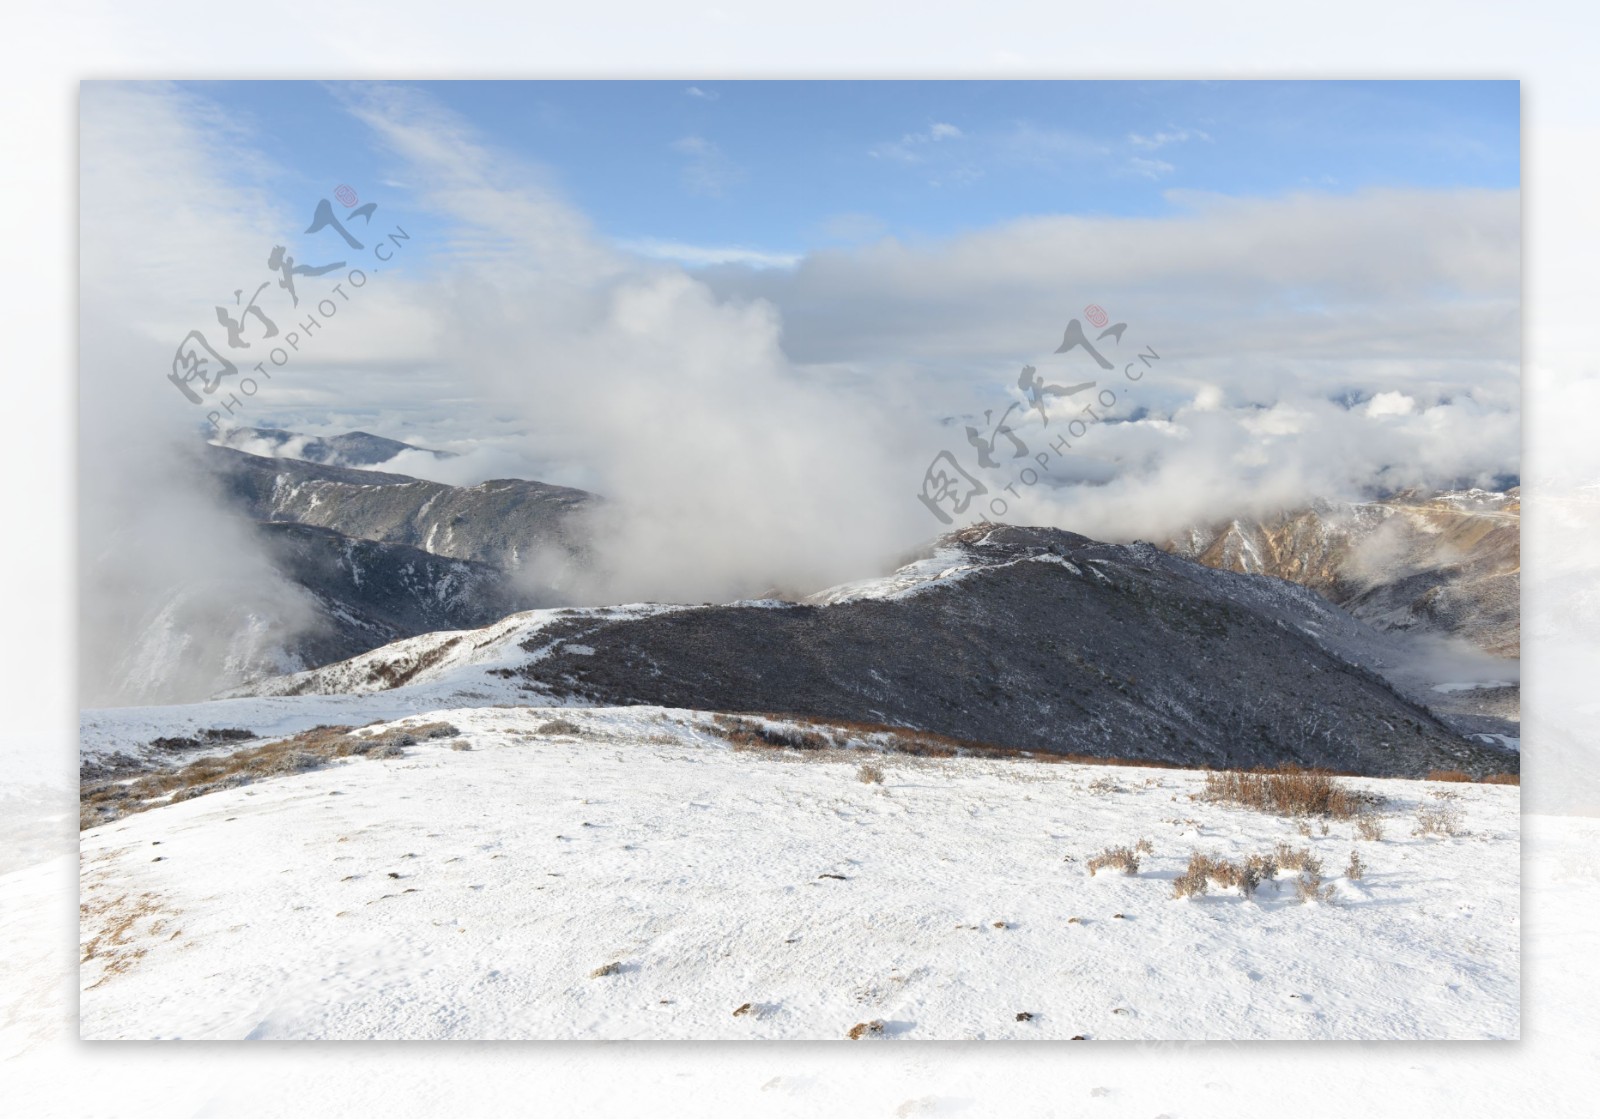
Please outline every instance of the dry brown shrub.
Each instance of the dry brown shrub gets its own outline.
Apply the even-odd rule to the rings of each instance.
[[[1322,867],[1320,859],[1305,848],[1295,849],[1281,842],[1276,845],[1274,857],[1278,869],[1305,872],[1320,877]]]
[[[1130,876],[1137,874],[1140,864],[1140,857],[1136,851],[1126,846],[1109,848],[1090,858],[1087,864],[1090,875],[1094,876],[1100,869],[1108,867],[1115,868]]]
[[[847,1032],[847,1037],[852,1040],[859,1040],[865,1037],[879,1037],[884,1033],[885,1025],[882,1020],[873,1020],[868,1022],[858,1023]]]
[[[582,728],[563,717],[543,722],[536,730],[536,734],[546,736],[577,736],[582,735]]]
[[[1295,882],[1297,896],[1302,904],[1317,903],[1330,904],[1334,902],[1335,884],[1323,885],[1322,877],[1319,870],[1308,870],[1302,872]]]
[[[856,773],[858,781],[868,784],[882,784],[884,780],[884,772],[877,766],[869,763],[861,765]]]
[[[1213,855],[1194,851],[1185,872],[1174,881],[1174,898],[1181,898],[1206,894],[1211,883],[1226,889],[1238,889],[1245,899],[1252,897],[1260,883],[1276,873],[1276,863],[1271,856],[1251,856],[1242,863],[1234,863]]]
[[[1363,878],[1365,866],[1356,850],[1352,849],[1345,873],[1346,879],[1357,880]]]
[[[1348,788],[1325,771],[1283,767],[1272,770],[1240,771],[1214,771],[1207,774],[1202,797],[1207,800],[1228,803],[1285,816],[1319,816],[1347,819],[1353,817],[1376,800],[1371,796]]]

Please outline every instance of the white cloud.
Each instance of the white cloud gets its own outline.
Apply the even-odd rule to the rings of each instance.
[[[671,261],[694,267],[722,264],[736,264],[759,268],[790,268],[802,259],[802,254],[774,252],[733,246],[707,246],[654,238],[641,238],[617,242],[620,249],[654,259]]]
[[[1134,157],[1129,160],[1129,166],[1137,173],[1152,180],[1175,171],[1175,165],[1162,160],[1139,157]]]
[[[721,95],[717,92],[703,89],[697,86],[688,86],[684,92],[686,96],[696,99],[713,101],[718,99]]]
[[[1397,391],[1389,391],[1376,394],[1366,405],[1365,414],[1373,418],[1392,416],[1396,417],[1413,415],[1416,411],[1416,401],[1405,393]]]
[[[690,135],[673,142],[671,148],[687,157],[682,173],[683,184],[691,194],[716,198],[721,197],[730,188],[744,181],[745,173],[713,142],[697,135]]]
[[[1201,130],[1184,128],[1172,128],[1166,131],[1160,131],[1147,135],[1130,133],[1126,139],[1132,146],[1143,149],[1153,151],[1174,143],[1182,143],[1191,140],[1211,141],[1210,135]]]
[[[925,131],[904,134],[899,140],[880,143],[869,149],[869,154],[875,158],[890,159],[907,163],[917,163],[925,160],[927,147],[948,140],[962,139],[965,134],[955,125],[937,121]]]

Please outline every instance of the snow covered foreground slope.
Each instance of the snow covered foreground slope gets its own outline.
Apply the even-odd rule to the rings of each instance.
[[[1292,821],[1191,799],[1203,785],[1199,772],[1008,760],[919,758],[854,751],[735,750],[705,730],[707,715],[651,708],[564,710],[480,707],[427,714],[459,728],[459,739],[419,742],[394,759],[358,758],[157,808],[82,833],[82,1035],[86,1038],[844,1038],[855,1024],[882,1023],[882,1038],[1513,1038],[1518,1029],[1518,790],[1513,787],[1351,779],[1387,798],[1384,841],[1356,841],[1347,821],[1305,838]],[[1299,904],[1288,878],[1247,901],[1230,891],[1174,902],[1171,882],[1195,848],[1237,858],[1282,842],[1317,852],[1336,888],[1334,904]],[[1146,837],[1153,849],[1134,876],[1084,870],[1091,854]],[[1465,834],[1442,839],[1410,836],[1419,805],[1457,809]],[[1369,867],[1359,882],[1339,877],[1353,847]],[[857,780],[864,760],[883,769],[881,785]],[[580,733],[546,727],[559,716]]]

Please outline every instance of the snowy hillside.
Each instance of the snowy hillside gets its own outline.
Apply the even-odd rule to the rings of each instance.
[[[1351,787],[1381,795],[1382,840],[1356,839],[1350,820],[1319,827],[1199,799],[1201,773],[1013,759],[916,757],[865,750],[736,749],[708,714],[648,708],[590,710],[476,707],[407,720],[451,725],[441,737],[155,808],[82,833],[82,1035],[86,1038],[844,1038],[850,1033],[891,1039],[1512,1038],[1518,1035],[1518,791],[1515,787],[1352,778]],[[1238,860],[1285,844],[1320,856],[1333,901],[1301,904],[1287,872],[1249,898],[1214,885],[1205,896],[1175,901],[1172,884],[1196,850]],[[1086,870],[1096,852],[1149,840],[1136,874]],[[1455,836],[1412,836],[1419,809],[1454,818]],[[1343,876],[1353,848],[1367,867],[1360,880]]]

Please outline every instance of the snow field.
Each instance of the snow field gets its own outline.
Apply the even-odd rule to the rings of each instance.
[[[1345,779],[1387,797],[1384,841],[1359,841],[1349,820],[1303,837],[1296,822],[1192,799],[1204,782],[1200,772],[1006,760],[938,759],[849,751],[735,750],[704,730],[705,715],[657,709],[469,709],[427,713],[458,726],[471,751],[429,741],[392,760],[358,759],[154,809],[82,834],[82,1035],[87,1038],[844,1038],[855,1024],[882,1022],[882,1039],[1513,1038],[1518,1034],[1518,789],[1503,786]],[[1287,875],[1247,900],[1228,890],[1174,901],[1171,884],[1195,849],[1237,860],[1285,842],[1317,853],[1337,902],[1301,905]],[[1137,875],[1084,869],[1097,851],[1149,839]],[[1465,832],[1455,837],[1412,837],[1418,808],[1453,807]],[[1340,877],[1353,847],[1368,867],[1358,882]],[[581,736],[539,734],[556,717],[579,724]],[[885,773],[881,784],[857,780],[869,760]]]

